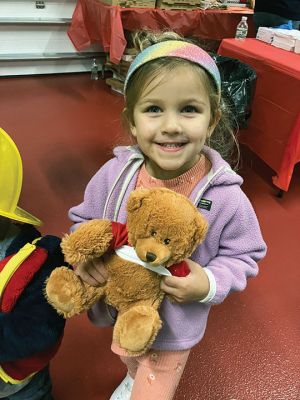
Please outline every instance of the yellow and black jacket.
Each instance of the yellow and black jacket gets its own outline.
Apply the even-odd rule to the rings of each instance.
[[[0,261],[0,286],[1,290],[0,305],[0,378],[6,382],[17,384],[21,382],[29,376],[39,371],[45,367],[56,353],[60,345],[64,329],[65,321],[47,302],[44,296],[45,281],[55,267],[63,265],[63,257],[60,247],[60,238],[53,236],[42,236],[35,244],[35,239],[41,237],[39,233],[32,225],[20,225],[21,232],[12,242],[7,250],[5,258]],[[26,245],[26,251],[28,247],[33,246],[29,253],[9,278],[4,268],[14,256],[18,257]]]

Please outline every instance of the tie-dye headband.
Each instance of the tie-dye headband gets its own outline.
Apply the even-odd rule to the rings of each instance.
[[[127,85],[130,79],[136,70],[143,65],[153,60],[165,57],[176,57],[191,61],[202,67],[212,78],[217,88],[219,96],[221,92],[221,80],[218,68],[215,62],[209,54],[198,46],[194,44],[184,41],[172,40],[168,40],[151,45],[138,54],[130,66],[125,80],[124,89],[124,93],[126,94]]]

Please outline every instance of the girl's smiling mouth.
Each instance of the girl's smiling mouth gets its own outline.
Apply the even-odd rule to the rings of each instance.
[[[156,142],[155,144],[160,147],[163,151],[167,151],[174,152],[178,151],[183,148],[186,144],[186,143],[171,142],[159,143]]]

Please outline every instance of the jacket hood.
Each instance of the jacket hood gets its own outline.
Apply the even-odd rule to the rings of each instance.
[[[126,162],[130,160],[139,159],[144,159],[144,156],[140,149],[138,145],[133,145],[131,146],[118,146],[113,149],[113,153],[118,160],[122,163]]]
[[[241,186],[243,183],[243,178],[234,171],[231,167],[221,156],[218,152],[204,145],[203,152],[207,158],[211,161],[212,165],[212,169],[209,174],[215,175],[210,181],[210,186],[227,185],[236,185]]]

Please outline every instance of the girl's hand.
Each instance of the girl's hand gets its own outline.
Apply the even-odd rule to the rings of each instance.
[[[75,274],[79,276],[83,281],[92,286],[100,286],[100,285],[105,283],[108,277],[108,275],[105,266],[104,266],[102,258],[95,258],[95,259],[86,263],[76,265],[75,268]]]
[[[210,287],[209,282],[207,275],[201,266],[195,262],[189,259],[185,259],[191,272],[186,277],[166,276],[162,278],[161,285],[161,289],[167,294],[171,296],[179,303],[183,303],[202,300],[206,297],[209,292]]]

